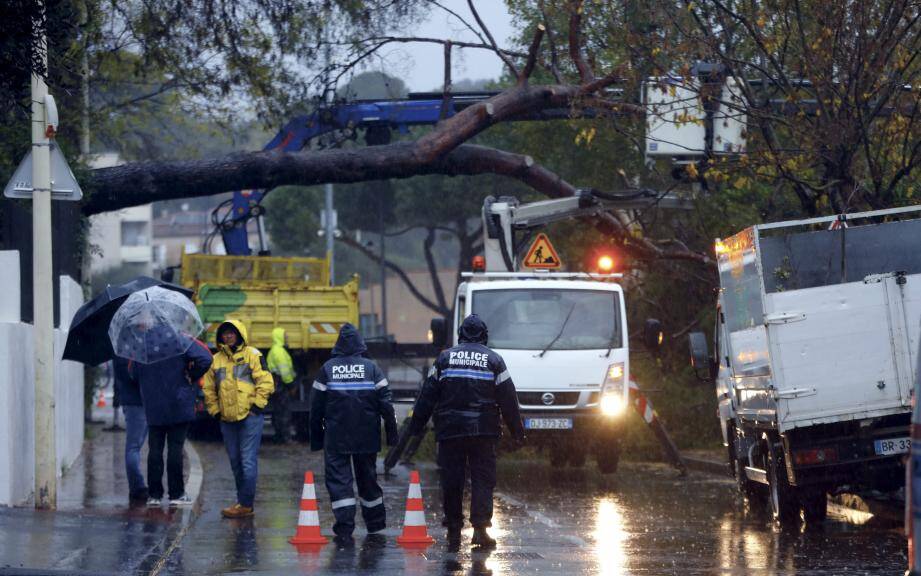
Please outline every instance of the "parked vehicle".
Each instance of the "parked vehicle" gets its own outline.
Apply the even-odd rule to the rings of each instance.
[[[921,206],[753,226],[716,244],[720,285],[711,357],[704,334],[690,335],[692,365],[715,380],[720,422],[728,459],[741,491],[752,503],[769,502],[774,518],[781,522],[798,521],[801,511],[807,522],[821,521],[827,513],[827,493],[859,489],[894,490],[904,479],[902,460],[910,448],[909,425],[915,365],[912,355],[918,346],[921,311]]]
[[[297,258],[262,256],[237,256],[194,254],[183,254],[181,285],[194,290],[194,299],[205,327],[205,341],[214,348],[216,328],[227,318],[239,319],[246,326],[250,340],[248,344],[267,354],[272,344],[272,330],[276,327],[284,327],[298,375],[296,383],[290,387],[289,410],[299,439],[306,440],[309,434],[309,395],[312,382],[309,378],[328,359],[342,325],[347,322],[358,325],[358,276],[342,286],[330,286],[328,260],[324,258]],[[270,402],[267,412],[271,415],[272,407]]]

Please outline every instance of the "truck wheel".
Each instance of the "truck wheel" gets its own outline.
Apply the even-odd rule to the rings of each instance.
[[[822,490],[821,492],[809,492],[800,495],[804,519],[807,524],[820,524],[827,518],[827,494]]]
[[[744,469],[746,464],[742,461],[735,458],[732,459],[733,472],[735,476],[737,488],[740,495],[747,500],[752,507],[758,507],[762,509],[766,501],[764,494],[763,485],[748,479]]]
[[[799,503],[788,481],[783,463],[783,457],[781,452],[774,448],[769,436],[765,433],[764,442],[767,458],[767,470],[769,485],[769,500],[774,520],[783,526],[790,526],[798,520],[799,512]]]
[[[596,452],[595,457],[598,468],[601,473],[606,475],[615,473],[618,467],[621,449],[620,444],[617,443],[612,446],[605,447],[607,449],[598,448]]]

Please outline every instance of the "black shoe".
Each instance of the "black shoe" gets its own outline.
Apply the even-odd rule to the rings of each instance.
[[[385,535],[380,533],[369,533],[365,538],[364,542],[364,546],[370,549],[372,548],[375,549],[385,548],[387,543],[387,539]]]
[[[134,504],[139,503],[144,504],[149,497],[149,493],[147,488],[143,488],[133,492],[129,493],[129,501]]]
[[[471,545],[475,547],[488,548],[493,548],[497,545],[496,540],[491,537],[487,532],[485,526],[480,528],[475,528],[474,533],[471,539]]]
[[[354,540],[351,534],[338,534],[334,536],[333,540],[338,549],[342,549],[352,547],[354,546]]]
[[[461,541],[461,529],[458,527],[449,527],[447,530],[446,538],[449,550],[450,551],[457,551],[460,545]]]

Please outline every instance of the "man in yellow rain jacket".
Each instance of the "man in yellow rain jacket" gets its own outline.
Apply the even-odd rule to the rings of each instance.
[[[275,433],[275,440],[279,443],[287,443],[290,424],[290,414],[288,404],[290,389],[291,385],[295,382],[296,376],[292,359],[286,348],[287,343],[285,329],[281,327],[275,327],[272,333],[272,345],[267,356],[267,368],[272,373],[275,383],[275,393],[271,396],[272,408],[272,420]]]
[[[263,412],[274,389],[272,374],[267,369],[265,359],[258,349],[246,345],[247,333],[245,326],[239,320],[227,320],[217,329],[217,343],[218,351],[210,368],[205,377],[203,389],[207,411],[212,416],[220,416],[223,439],[233,472],[237,491],[237,503],[221,512],[225,518],[238,518],[252,516],[258,470],[258,450],[260,445],[264,420]]]

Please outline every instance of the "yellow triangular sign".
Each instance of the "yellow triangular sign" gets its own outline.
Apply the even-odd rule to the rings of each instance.
[[[530,248],[523,262],[524,267],[539,269],[555,269],[561,267],[561,261],[556,251],[552,245],[548,237],[543,233],[539,233]]]

